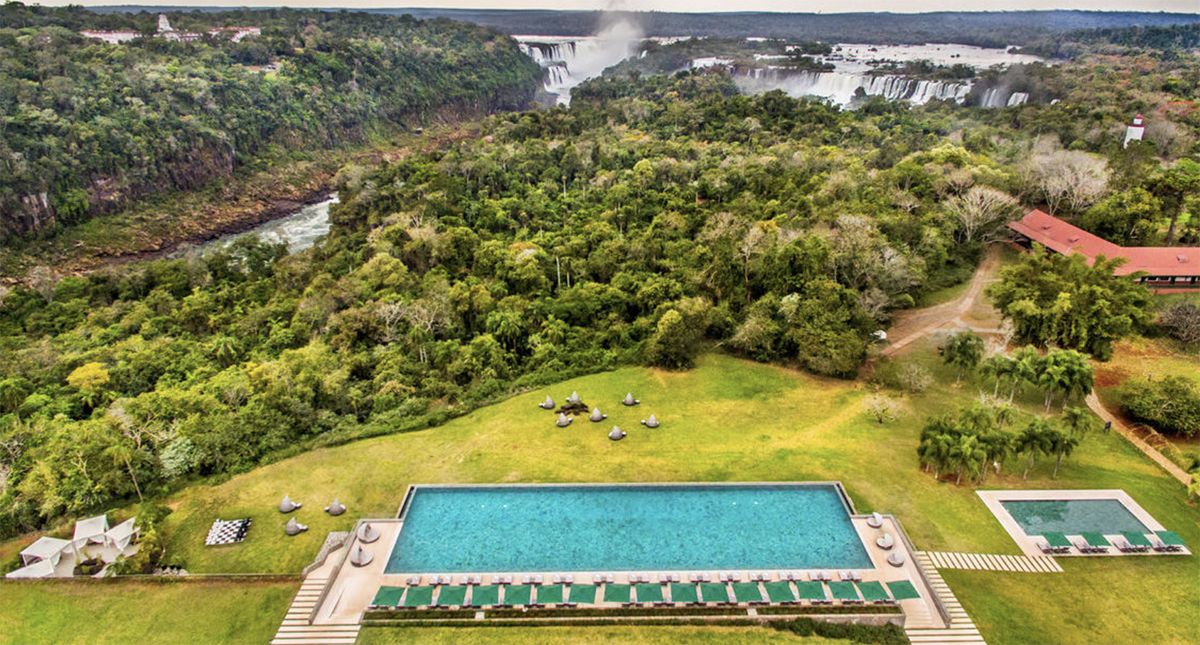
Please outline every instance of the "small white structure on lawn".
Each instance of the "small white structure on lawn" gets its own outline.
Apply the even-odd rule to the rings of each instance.
[[[20,552],[22,565],[27,566],[40,561],[49,561],[52,567],[58,564],[64,551],[69,550],[74,553],[73,541],[44,536]]]
[[[1142,114],[1137,114],[1133,119],[1131,123],[1127,126],[1123,146],[1125,149],[1133,141],[1139,142],[1143,140],[1145,130],[1144,123],[1144,119]]]
[[[105,534],[109,529],[108,521],[106,515],[102,515],[77,521],[75,526],[73,540],[76,549],[92,544],[102,545],[106,543]]]
[[[133,541],[138,533],[135,523],[135,519],[131,518],[117,525],[106,531],[104,535],[105,541],[108,545],[117,550],[123,552]]]
[[[38,560],[38,561],[6,574],[6,578],[13,579],[29,579],[54,577],[56,572],[55,565],[48,560]]]

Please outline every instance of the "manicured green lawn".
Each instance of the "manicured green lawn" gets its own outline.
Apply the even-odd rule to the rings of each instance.
[[[449,482],[749,481],[841,480],[860,510],[897,513],[918,548],[1017,554],[1017,548],[977,497],[972,486],[938,482],[918,469],[915,451],[919,431],[928,416],[958,409],[992,386],[969,379],[954,387],[952,373],[938,362],[932,342],[922,342],[894,362],[914,361],[927,365],[939,383],[920,396],[901,397],[904,412],[899,420],[882,426],[867,418],[862,409],[871,387],[863,383],[822,379],[787,369],[715,355],[704,356],[695,370],[673,373],[633,367],[581,378],[525,394],[426,431],[377,438],[309,453],[213,485],[194,487],[177,496],[167,523],[170,552],[194,571],[298,571],[317,551],[327,531],[348,529],[359,516],[394,516],[407,484]],[[1200,608],[1196,603],[1200,561],[1195,556],[1067,562],[1067,575],[994,574],[983,582],[951,580],[960,599],[975,613],[989,642],[1179,642],[1183,634],[1200,633]],[[1200,546],[1200,514],[1185,502],[1183,489],[1116,434],[1099,434],[1088,438],[1053,481],[1050,460],[1045,458],[1023,482],[1019,463],[1006,463],[1005,474],[987,479],[987,488],[1121,488],[1190,544]],[[554,427],[554,415],[535,406],[548,393],[560,401],[573,390],[611,416],[598,425],[581,418],[566,430]],[[203,548],[203,537],[213,518],[253,517],[256,521],[245,544],[220,548]],[[293,539],[283,536],[284,517],[274,509],[284,493],[306,504],[296,516],[312,530]],[[350,507],[348,515],[333,519],[320,511],[335,495]],[[1040,395],[1032,391],[1019,399],[1027,416],[1040,408]],[[626,440],[612,443],[605,435],[614,422],[630,432]],[[653,412],[664,422],[660,429],[646,430],[637,421]],[[618,403],[627,390],[644,401],[634,409]],[[1007,639],[1023,630],[1042,637],[1033,641]],[[1103,597],[1124,603],[1121,611],[1108,611]],[[568,629],[568,640],[586,637]],[[1100,597],[1093,611],[1089,598]]]
[[[360,633],[358,645],[420,644],[425,645],[457,645],[461,643],[484,645],[495,643],[537,643],[541,645],[554,645],[607,643],[637,645],[699,645],[714,644],[729,645],[759,643],[785,643],[791,645],[835,645],[851,642],[817,637],[803,637],[765,627],[623,626],[595,626],[591,627],[547,627],[525,628],[512,627],[458,628],[367,628]]]
[[[123,581],[116,583],[58,582],[36,583],[0,582],[0,643],[44,643],[94,645],[109,643],[125,645],[159,643],[234,644],[260,644],[268,642],[275,633],[298,586],[299,582],[273,582],[177,581],[141,583]]]

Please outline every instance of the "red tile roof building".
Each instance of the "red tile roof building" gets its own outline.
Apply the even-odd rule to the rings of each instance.
[[[1122,247],[1041,211],[1036,209],[1008,225],[1017,235],[1017,242],[1027,246],[1032,241],[1058,253],[1068,255],[1074,253],[1084,255],[1091,264],[1098,255],[1107,258],[1123,258],[1127,261],[1114,272],[1119,275],[1143,274],[1139,281],[1154,287],[1200,287],[1200,247]]]

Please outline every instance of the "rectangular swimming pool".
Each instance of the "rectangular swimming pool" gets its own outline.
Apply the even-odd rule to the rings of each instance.
[[[1070,535],[1077,535],[1088,530],[1110,535],[1126,531],[1145,533],[1152,532],[1133,515],[1119,499],[1080,499],[1076,500],[1012,500],[1000,502],[1027,535],[1041,535],[1047,532],[1058,532]]]
[[[676,571],[734,569],[862,569],[873,565],[849,517],[849,510],[837,484],[723,485],[606,485],[441,487],[423,486],[413,487],[402,511],[403,524],[387,566],[387,573]]]

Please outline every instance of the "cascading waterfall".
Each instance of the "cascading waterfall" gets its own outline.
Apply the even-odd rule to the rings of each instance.
[[[556,95],[558,104],[569,105],[571,89],[586,80],[600,75],[605,69],[637,54],[641,38],[641,31],[634,26],[622,21],[609,25],[595,36],[575,38],[559,38],[532,36],[516,36],[520,50],[544,68],[546,75],[544,85],[547,92]]]
[[[818,96],[844,106],[850,104],[860,92],[868,96],[879,96],[894,100],[906,100],[915,104],[922,104],[934,99],[962,102],[970,91],[972,85],[968,82],[925,80],[893,75],[876,75],[833,71],[827,72],[790,70],[786,68],[766,68],[758,67],[738,76],[736,80],[742,91],[753,93],[779,89],[793,97],[806,96]]]
[[[1028,101],[1029,97],[1028,93],[1024,92],[1011,92],[1005,87],[992,87],[985,90],[980,100],[980,106],[987,108],[995,108],[1010,107],[1022,105]]]

